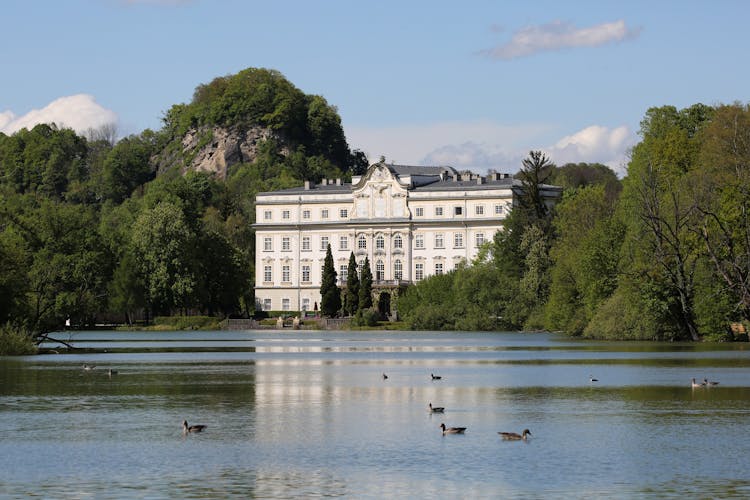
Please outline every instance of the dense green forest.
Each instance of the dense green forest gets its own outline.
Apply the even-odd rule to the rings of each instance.
[[[0,137],[0,324],[3,330],[38,335],[60,329],[66,322],[83,327],[107,320],[130,322],[137,314],[152,318],[157,315],[187,313],[221,316],[253,314],[254,199],[257,192],[300,185],[304,179],[347,178],[367,167],[363,153],[348,148],[337,111],[320,96],[304,94],[276,71],[251,68],[197,87],[190,103],[175,105],[164,114],[162,129],[118,139],[106,128],[81,135],[50,123]],[[448,274],[432,277],[411,288],[398,301],[397,310],[412,328],[449,329],[551,329],[589,337],[674,340],[724,337],[729,322],[750,320],[750,238],[748,161],[750,157],[750,107],[738,104],[711,107],[698,104],[682,110],[670,106],[648,109],[641,125],[641,137],[622,180],[603,164],[570,164],[558,167],[541,153],[531,152],[516,175],[525,183],[524,195],[507,220],[507,229],[486,245],[478,259]],[[189,169],[191,155],[179,147],[186,132],[208,126],[243,128],[262,126],[277,133],[262,144],[254,161],[232,165],[224,181]],[[541,182],[565,187],[563,199],[552,212],[541,204],[535,187]]]
[[[562,201],[550,213],[529,197],[511,213],[506,226],[473,264],[446,275],[430,278],[410,289],[399,301],[399,311],[414,328],[447,329],[548,329],[591,338],[680,340],[729,339],[729,323],[750,321],[750,107],[740,104],[709,106],[698,104],[682,110],[667,106],[648,109],[640,125],[641,141],[633,148],[626,176],[620,182],[608,168],[600,165],[567,165],[557,168],[546,158],[533,153],[525,162],[520,173],[529,194],[537,180],[565,187]]]
[[[252,282],[254,259],[254,197],[257,192],[299,185],[303,179],[346,177],[367,167],[364,155],[348,149],[338,113],[320,96],[304,94],[277,72],[263,69],[248,69],[198,87],[190,104],[176,104],[165,114],[161,131],[147,131],[115,141],[108,127],[79,136],[71,130],[43,124],[8,136],[0,133],[0,323],[40,334],[61,328],[68,319],[72,325],[88,326],[107,317],[129,322],[137,310],[150,316],[195,310],[210,315],[253,314],[254,305]],[[209,175],[185,170],[191,158],[183,156],[178,147],[186,131],[206,125],[241,127],[262,126],[279,132],[281,139],[265,141],[253,162],[233,165],[223,183]],[[157,173],[157,162],[163,170],[165,156],[172,159],[172,166]]]

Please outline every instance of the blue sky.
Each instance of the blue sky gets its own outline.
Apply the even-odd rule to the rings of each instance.
[[[195,86],[249,67],[275,68],[305,93],[322,95],[339,110],[350,147],[364,150],[373,161],[382,156],[402,164],[446,164],[483,173],[489,168],[514,173],[530,149],[543,149],[557,165],[572,161],[603,162],[622,174],[644,113],[651,106],[748,102],[750,30],[750,1],[473,1],[382,1],[102,0],[28,1],[9,0],[0,9],[0,131],[7,134],[42,121],[54,121],[81,131],[114,121],[121,136],[161,127],[162,114],[174,104],[190,101]]]

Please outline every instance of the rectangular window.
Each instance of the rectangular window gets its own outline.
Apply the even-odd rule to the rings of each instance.
[[[302,239],[302,250],[305,251],[310,251],[311,249],[311,238],[308,236],[303,236]]]
[[[268,298],[264,298],[266,299],[263,299],[263,306],[262,306],[264,311],[270,311],[272,308],[272,299]]]
[[[289,311],[290,309],[290,299],[288,298],[283,298],[282,301],[282,310],[285,311]]]
[[[348,237],[346,236],[340,236],[340,244],[339,246],[340,250],[347,250],[348,248]]]
[[[311,214],[310,210],[304,210],[303,213],[303,219],[308,220],[310,219],[311,215]]]
[[[310,299],[308,298],[303,298],[302,301],[302,311],[308,311],[310,308]]]
[[[346,282],[348,278],[348,265],[340,265],[338,274],[340,281],[342,284],[346,283]]]
[[[327,236],[321,236],[321,241],[320,239],[321,245],[321,250],[326,251],[329,244],[329,237]]]
[[[282,213],[282,219],[287,220],[290,218],[290,211],[288,210],[283,210]]]
[[[339,211],[340,217],[341,219],[345,219],[348,218],[348,210],[346,209],[340,209],[340,213]]]
[[[329,215],[328,209],[322,209],[321,212],[321,219],[328,219],[328,213]]]
[[[415,216],[419,217],[423,217],[424,215],[424,208],[422,207],[419,207],[415,208]]]
[[[308,265],[303,265],[302,268],[302,281],[308,283],[311,281],[311,267]]]
[[[435,263],[435,275],[442,275],[443,273],[443,263]]]
[[[282,267],[282,282],[287,283],[291,281],[290,278],[290,266],[286,265]]]
[[[264,213],[264,220],[268,221],[272,219],[272,211],[270,210],[265,210]]]
[[[484,242],[484,233],[476,233],[475,237],[475,241],[476,247],[480,247]]]
[[[376,239],[376,249],[384,249],[385,245],[383,236],[378,236]]]
[[[442,215],[443,217],[443,207],[435,207],[435,216],[441,217]]]
[[[424,264],[420,263],[416,263],[418,264],[415,264],[415,280],[417,281],[421,281],[424,277]]]
[[[461,233],[454,233],[454,248],[463,248],[463,234]]]
[[[454,209],[454,214],[455,216],[459,216],[463,214],[462,207],[460,206],[455,206]]]
[[[475,208],[475,214],[478,215],[483,215],[484,213],[484,206],[482,205],[477,205]]]
[[[272,250],[272,238],[270,237],[264,237],[263,242],[263,250],[267,252],[273,251]]]
[[[418,235],[415,235],[415,248],[418,249],[424,249],[424,235],[420,234],[416,234]]]
[[[358,239],[357,245],[358,249],[367,249],[366,238],[364,235],[360,235]]]
[[[436,249],[440,249],[444,248],[444,236],[442,233],[438,233],[436,234],[435,235],[435,240],[434,245]]]
[[[496,204],[494,208],[494,211],[496,215],[502,215],[504,211],[504,209],[503,205],[499,204]]]
[[[282,251],[290,251],[290,237],[282,237]]]
[[[273,281],[272,280],[272,266],[268,265],[264,266],[264,282],[268,283]]]

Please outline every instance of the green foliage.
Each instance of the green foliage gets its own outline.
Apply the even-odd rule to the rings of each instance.
[[[348,264],[347,275],[346,288],[344,296],[344,313],[347,315],[354,315],[359,309],[359,293],[360,285],[358,275],[357,264],[355,256],[353,252],[351,252]]]
[[[335,269],[330,244],[327,248],[324,264],[320,291],[321,295],[321,314],[325,316],[332,317],[336,316],[341,308],[341,293],[337,283],[337,273]]]
[[[193,305],[191,299],[198,283],[195,268],[194,250],[197,246],[197,238],[180,207],[164,200],[153,208],[144,210],[135,222],[132,232],[132,242],[135,259],[140,275],[144,281],[147,303],[156,311],[168,311],[173,308],[186,308]]]
[[[78,136],[70,129],[60,129],[55,125],[39,124],[31,130],[23,129],[11,136],[0,135],[0,183],[8,186],[18,193],[35,193],[58,200],[62,199],[70,184],[85,182],[88,177],[87,152],[86,140]]]
[[[155,174],[149,164],[150,158],[156,151],[155,139],[153,135],[144,134],[144,136],[130,136],[119,141],[106,156],[103,165],[100,185],[98,186],[101,191],[101,198],[111,200],[117,204],[121,203],[138,187],[144,184],[153,178]]]
[[[359,296],[358,305],[359,309],[367,309],[373,306],[372,297],[372,286],[373,278],[368,257],[366,256],[362,266],[359,289]]]
[[[34,340],[34,334],[25,328],[18,328],[13,326],[9,323],[0,326],[0,356],[30,355],[37,353],[37,347]]]
[[[351,322],[351,326],[358,327],[362,327],[366,326],[371,327],[377,325],[380,316],[377,310],[373,308],[368,308],[366,309],[359,309],[353,317]]]
[[[398,299],[398,309],[405,322],[413,329],[426,330],[489,330],[514,328],[505,317],[508,298],[508,289],[502,281],[502,274],[488,263],[458,269],[446,274],[432,276],[407,289]]]

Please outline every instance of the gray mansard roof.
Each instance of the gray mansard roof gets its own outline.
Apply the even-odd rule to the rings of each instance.
[[[506,188],[521,184],[508,174],[494,174],[482,176],[476,174],[466,175],[461,175],[451,166],[418,166],[385,164],[389,171],[402,182],[408,183],[410,191],[428,192],[433,191],[476,190],[485,189],[489,187]],[[305,185],[271,192],[262,192],[257,195],[292,195],[318,193],[323,194],[349,193],[365,174],[361,176],[354,176],[354,184],[341,182],[341,179],[323,179],[321,183],[305,182]]]

